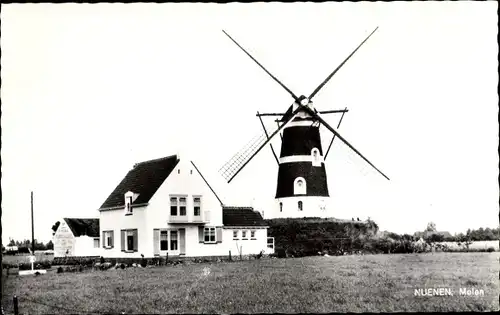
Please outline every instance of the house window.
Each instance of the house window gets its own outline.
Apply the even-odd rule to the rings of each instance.
[[[186,216],[186,210],[187,204],[186,197],[180,197],[179,200],[179,215],[182,216]]]
[[[173,216],[177,216],[177,210],[178,206],[177,197],[171,197],[170,200],[170,214]]]
[[[307,189],[306,188],[306,182],[304,178],[300,177],[299,177],[295,179],[294,184],[294,194],[306,194]]]
[[[207,243],[215,243],[216,241],[216,231],[215,227],[207,227],[209,228],[204,228],[204,242]]]
[[[112,248],[113,246],[113,231],[104,231],[103,234],[104,238],[103,239],[104,242],[103,247],[106,248]]]
[[[169,250],[168,249],[168,231],[161,231],[160,234],[160,250],[165,251]]]
[[[194,216],[200,216],[201,214],[201,197],[193,197],[194,212]]]
[[[274,237],[268,237],[267,240],[267,248],[274,249]]]
[[[247,236],[247,231],[243,230],[242,233],[242,238],[243,240],[247,240],[248,239]]]
[[[178,244],[177,235],[177,231],[171,231],[170,234],[170,250],[178,250]]]
[[[238,230],[234,230],[233,233],[233,240],[238,240]]]
[[[99,238],[94,238],[94,248],[99,248],[100,240]]]
[[[298,210],[301,211],[303,210],[303,202],[302,201],[298,201]]]
[[[133,210],[132,209],[132,196],[126,196],[125,199],[126,214],[128,215],[132,214]]]
[[[134,236],[133,231],[127,231],[126,234],[126,250],[129,251],[133,251],[134,249]]]
[[[251,239],[255,239],[255,230],[252,230],[250,233],[250,237]]]

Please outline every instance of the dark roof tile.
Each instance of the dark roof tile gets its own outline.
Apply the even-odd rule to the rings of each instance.
[[[225,206],[223,209],[223,226],[266,226],[266,224],[259,212],[255,211],[250,207],[229,207]]]
[[[99,219],[90,219],[70,218],[63,218],[66,222],[71,230],[74,236],[77,237],[84,235],[91,237],[99,237]]]
[[[125,206],[124,194],[129,191],[139,194],[139,195],[133,204],[143,204],[148,202],[156,192],[161,185],[168,177],[180,160],[176,155],[166,157],[147,161],[135,164],[133,169],[129,171],[125,177],[101,206],[99,209]]]

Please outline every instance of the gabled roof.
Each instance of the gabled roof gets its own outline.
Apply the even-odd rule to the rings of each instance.
[[[84,235],[91,237],[99,237],[99,219],[89,219],[69,218],[63,218],[66,222],[71,230],[74,236],[77,237]]]
[[[168,177],[174,169],[180,160],[177,155],[170,156],[138,163],[131,169],[106,200],[99,209],[121,207],[125,206],[124,194],[129,191],[135,192],[138,196],[133,202],[135,205],[148,203],[153,196],[162,184]]]
[[[259,212],[255,211],[250,207],[233,207],[223,206],[223,226],[266,226],[266,224]]]

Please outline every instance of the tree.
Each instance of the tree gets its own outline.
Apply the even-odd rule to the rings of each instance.
[[[54,249],[54,245],[52,241],[51,240],[45,245],[47,250],[52,250]]]
[[[432,232],[436,232],[437,231],[436,226],[436,224],[432,222],[429,222],[427,226],[426,231]]]

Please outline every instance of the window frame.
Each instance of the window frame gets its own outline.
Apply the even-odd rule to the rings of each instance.
[[[132,230],[125,230],[125,252],[134,252],[134,231]],[[129,248],[129,237],[131,240],[131,248]]]
[[[178,251],[179,249],[179,235],[178,230],[169,230],[168,233],[169,238],[168,236],[169,243],[168,241],[169,249],[167,250],[172,251]],[[175,233],[175,239],[172,239],[172,234]],[[175,240],[175,250],[173,247],[174,242]]]
[[[186,195],[171,195],[169,196],[170,208],[170,216],[173,217],[187,217],[187,210],[188,200],[187,202],[188,196]],[[181,198],[183,198],[186,200],[183,202],[181,202]],[[183,208],[183,210],[184,214],[181,214],[181,208]],[[173,214],[173,209],[175,209],[175,214]]]
[[[203,242],[206,244],[213,244],[217,242],[216,233],[216,227],[204,227],[203,232]],[[211,240],[210,239],[212,235],[211,236],[213,230],[213,241]],[[208,235],[209,240],[207,242],[206,238]],[[207,232],[208,230],[208,234]]]
[[[233,230],[233,240],[239,240],[239,230]]]
[[[306,195],[307,193],[307,181],[302,177],[296,177],[294,181],[293,191],[294,195]],[[302,185],[299,186],[299,183],[301,180],[302,184]]]
[[[242,230],[242,240],[248,240],[247,231],[246,230]]]
[[[159,242],[160,242],[159,246],[159,250],[162,251],[168,251],[170,250],[169,243],[169,231],[167,230],[160,230]],[[162,249],[162,242],[165,242],[166,246],[166,249]],[[165,235],[166,237],[166,239],[164,240],[162,240],[162,235]]]
[[[252,240],[256,240],[256,235],[255,237],[256,233],[256,230],[250,230],[250,239]]]
[[[103,235],[105,244],[103,247],[105,249],[112,249],[114,246],[113,242],[114,236],[114,231],[112,230],[105,230],[103,231],[104,237]]]
[[[200,195],[194,195],[192,196],[193,204],[193,216],[196,217],[201,217],[202,209],[202,196]],[[196,208],[198,208],[198,216],[196,213]],[[197,202],[196,200],[198,197],[199,201]]]

